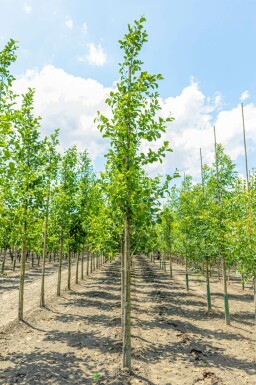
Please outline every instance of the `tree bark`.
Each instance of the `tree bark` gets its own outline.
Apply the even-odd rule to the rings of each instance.
[[[124,243],[124,286],[124,299],[123,297],[124,302],[123,319],[124,319],[123,324],[123,367],[130,369],[131,367],[131,285],[131,278],[130,245],[130,231],[129,220],[126,216],[124,226],[125,230]]]
[[[57,296],[60,296],[61,290],[61,281],[62,265],[63,248],[63,231],[61,230],[60,247],[59,264],[58,270],[58,274],[57,291]]]
[[[24,300],[24,285],[25,277],[26,259],[26,255],[27,249],[26,251],[27,241],[27,217],[26,219],[27,213],[27,201],[26,201],[24,206],[23,213],[24,216],[22,230],[22,253],[21,258],[20,275],[19,296],[18,315],[18,319],[19,321],[23,321]]]
[[[70,290],[71,290],[71,254],[70,245],[69,243],[68,250],[68,276],[67,289]]]
[[[40,305],[41,307],[45,307],[45,265],[47,253],[47,243],[48,227],[49,209],[50,189],[50,184],[49,184],[47,193],[46,210],[45,222],[44,231],[44,237],[43,252],[42,269],[41,286]]]

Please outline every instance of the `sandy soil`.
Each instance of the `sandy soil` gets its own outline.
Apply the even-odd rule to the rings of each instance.
[[[19,280],[19,270],[15,272],[11,272],[7,275],[0,277],[0,328],[15,320],[17,317],[18,310]],[[24,311],[26,312],[38,308],[40,299],[41,283],[41,279],[40,277],[42,268],[38,267],[27,269],[25,277],[24,304]],[[45,300],[46,302],[52,299],[56,294],[57,286],[58,264],[57,263],[46,266],[45,279]],[[66,290],[67,284],[67,262],[63,260],[62,279],[62,289]],[[72,281],[74,284],[75,277],[73,273],[72,277]],[[74,270],[74,266],[71,268]]]
[[[30,385],[49,384],[102,384],[123,385],[127,384],[176,385],[226,384],[227,385],[256,384],[255,361],[256,353],[253,320],[253,304],[250,292],[243,292],[230,286],[232,323],[228,328],[224,323],[222,307],[221,284],[217,282],[212,285],[213,299],[213,311],[208,314],[206,309],[205,290],[195,275],[191,281],[191,289],[188,294],[185,289],[183,273],[179,266],[175,266],[173,280],[155,264],[142,257],[137,257],[133,263],[132,291],[133,304],[132,315],[133,372],[129,374],[120,370],[121,354],[120,301],[120,268],[118,262],[108,263],[78,285],[73,285],[73,291],[64,291],[60,298],[55,297],[56,283],[55,273],[48,277],[48,304],[46,309],[40,309],[33,305],[26,313],[26,322],[20,323],[13,321],[6,310],[0,333],[0,384],[26,384]],[[16,289],[8,291],[10,297],[18,294]],[[26,286],[35,285],[32,296],[36,295],[36,281]],[[1,313],[7,299],[1,302]],[[55,282],[51,290],[51,278]]]

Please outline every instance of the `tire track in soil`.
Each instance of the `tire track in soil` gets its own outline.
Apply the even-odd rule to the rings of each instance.
[[[0,295],[0,330],[9,324],[17,319],[18,311],[19,285],[17,284],[13,290],[4,291]],[[30,312],[38,308],[40,301],[41,283],[41,279],[36,276],[33,280],[33,276],[28,272],[25,280],[24,299],[24,313]],[[56,295],[58,271],[54,271],[56,272],[46,274],[45,279],[45,298],[46,304]],[[62,291],[65,291],[67,287],[67,283],[68,271],[66,266],[62,271]],[[75,276],[73,273],[72,278],[71,285],[75,285]],[[74,270],[75,262],[72,267]],[[1,276],[0,281],[1,283]]]
[[[0,384],[11,385],[15,384],[38,385],[53,384],[63,385],[70,384],[87,385],[100,384],[124,385],[129,383],[129,378],[121,373],[120,368],[122,344],[120,323],[120,265],[118,260],[105,265],[77,285],[70,291],[63,293],[61,297],[52,299],[46,309],[38,309],[26,315],[26,323],[15,323],[11,324],[4,335],[0,335],[1,350],[0,361]]]
[[[235,328],[224,328],[222,317],[211,318],[205,310],[205,304],[200,295],[193,293],[186,293],[184,286],[180,283],[172,280],[144,257],[136,257],[133,264],[132,283],[132,374],[120,370],[122,345],[120,321],[120,265],[118,261],[104,265],[100,270],[73,287],[72,291],[63,292],[61,298],[53,298],[49,301],[48,308],[34,310],[26,314],[27,323],[12,323],[4,334],[0,334],[1,351],[0,360],[0,384],[11,385],[16,384],[39,385],[98,384],[121,385],[135,384],[162,385],[237,385],[255,383],[253,343],[251,336],[242,331],[240,335]]]

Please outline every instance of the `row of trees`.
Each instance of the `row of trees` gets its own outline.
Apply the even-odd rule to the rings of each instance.
[[[224,306],[226,323],[230,324],[226,272],[227,268],[234,268],[240,274],[243,283],[249,280],[254,281],[254,297],[255,295],[256,263],[256,175],[254,170],[247,181],[238,176],[235,165],[224,151],[223,146],[215,142],[215,156],[214,163],[210,166],[205,165],[201,167],[202,183],[193,183],[191,176],[185,176],[181,187],[172,188],[170,198],[161,212],[162,222],[158,229],[159,247],[165,256],[173,254],[185,258],[186,276],[186,284],[188,290],[188,269],[190,268],[201,271],[205,275],[206,281],[208,310],[211,310],[210,279],[210,270],[215,267],[221,267],[224,287]]]
[[[60,295],[61,283],[62,261],[63,256],[67,254],[68,266],[68,289],[70,287],[71,255],[75,254],[77,259],[83,251],[100,254],[104,252],[110,255],[113,251],[113,242],[111,217],[108,213],[108,204],[105,200],[104,187],[102,182],[98,180],[93,170],[87,151],[79,152],[75,146],[68,149],[61,155],[58,151],[58,130],[43,139],[40,130],[40,118],[35,115],[33,109],[34,90],[29,89],[26,94],[20,96],[13,93],[12,86],[14,79],[10,72],[10,66],[16,59],[16,42],[11,39],[0,54],[0,234],[0,247],[2,251],[1,271],[4,275],[8,255],[12,260],[14,266],[19,259],[21,270],[20,274],[19,307],[18,316],[19,320],[23,320],[24,283],[26,263],[30,255],[34,262],[34,254],[42,263],[42,274],[41,305],[45,306],[44,289],[45,265],[47,256],[58,255],[59,268],[57,288],[57,294]]]
[[[58,138],[58,131],[42,139],[40,133],[40,119],[34,115],[33,106],[34,90],[30,89],[20,97],[12,93],[12,83],[14,79],[9,71],[10,64],[16,60],[16,42],[11,40],[0,54],[0,116],[1,162],[0,197],[1,203],[0,222],[0,246],[3,250],[2,271],[4,273],[7,251],[19,255],[21,268],[20,281],[19,319],[23,320],[24,280],[27,259],[30,253],[42,256],[42,275],[41,306],[45,306],[44,291],[45,264],[47,256],[58,255],[59,268],[57,288],[57,294],[60,295],[62,262],[63,256],[67,255],[68,273],[68,289],[70,289],[71,255],[75,254],[78,262],[80,253],[86,251],[112,256],[121,253],[122,301],[123,353],[123,366],[131,368],[131,257],[135,253],[153,250],[156,239],[156,227],[161,200],[164,196],[170,177],[162,184],[162,177],[150,178],[144,170],[145,165],[162,160],[166,152],[171,150],[167,141],[156,152],[149,147],[147,155],[141,151],[141,144],[154,141],[160,138],[170,118],[164,119],[155,117],[160,108],[157,89],[161,75],[152,75],[142,69],[143,64],[139,58],[140,51],[148,36],[143,25],[146,19],[142,18],[127,28],[128,32],[119,43],[124,52],[124,60],[120,67],[120,78],[115,90],[111,92],[106,102],[111,109],[112,115],[110,120],[98,112],[97,124],[104,137],[110,139],[110,149],[107,154],[106,170],[97,178],[93,170],[86,151],[79,153],[75,147],[68,148],[62,156],[57,152]]]
[[[44,306],[44,280],[46,256],[58,255],[59,270],[56,294],[60,295],[63,255],[67,256],[68,272],[68,289],[70,289],[71,259],[75,254],[77,267],[84,252],[110,256],[121,254],[121,314],[123,333],[123,366],[131,369],[131,260],[134,253],[147,253],[159,249],[171,260],[171,254],[181,255],[186,261],[186,280],[188,288],[188,266],[200,267],[204,264],[206,268],[208,307],[211,308],[209,267],[221,261],[224,275],[224,289],[226,322],[229,323],[228,300],[226,285],[226,267],[235,264],[245,279],[255,278],[255,188],[255,174],[251,175],[250,190],[238,178],[233,164],[220,145],[216,145],[215,163],[212,167],[202,166],[202,184],[193,184],[191,178],[186,176],[181,188],[174,187],[170,193],[170,200],[161,211],[161,203],[167,191],[172,176],[151,178],[145,171],[145,166],[162,160],[167,151],[171,151],[167,141],[155,151],[150,147],[150,143],[159,139],[172,118],[162,119],[158,114],[160,107],[157,89],[161,75],[152,75],[145,71],[139,54],[148,37],[144,27],[145,17],[128,26],[128,32],[120,42],[120,46],[124,53],[124,61],[120,65],[120,80],[106,101],[112,112],[110,119],[99,113],[96,121],[99,129],[110,142],[105,171],[96,177],[86,151],[79,153],[75,146],[67,149],[62,156],[57,151],[58,131],[42,139],[40,133],[40,118],[34,116],[33,107],[34,90],[29,90],[21,99],[12,92],[13,78],[9,71],[10,64],[16,59],[16,43],[12,39],[0,54],[0,202],[0,247],[4,250],[2,266],[3,272],[7,250],[21,255],[19,319],[23,320],[24,275],[28,253],[35,252],[42,257],[42,275],[41,306]],[[142,144],[148,148],[147,154],[141,150]]]
[[[156,152],[150,148],[150,142],[157,141],[165,131],[167,122],[171,121],[171,118],[164,119],[156,116],[160,109],[158,89],[158,81],[162,79],[162,75],[152,75],[142,69],[143,63],[139,57],[143,45],[147,40],[147,33],[144,27],[145,18],[143,17],[132,25],[128,25],[128,33],[119,42],[121,48],[124,52],[124,61],[120,65],[120,78],[115,91],[111,92],[106,102],[111,109],[112,115],[110,119],[99,113],[98,118],[98,126],[104,137],[109,138],[111,147],[106,156],[107,160],[106,170],[102,177],[106,181],[108,199],[113,209],[120,230],[119,237],[121,248],[121,313],[123,333],[123,366],[131,369],[131,258],[133,254],[152,250],[156,237],[156,225],[158,220],[157,216],[160,209],[160,201],[168,187],[169,175],[163,184],[161,177],[151,178],[145,173],[144,165],[160,161],[170,149],[167,140]],[[141,148],[142,142],[148,146],[148,153],[142,152]]]

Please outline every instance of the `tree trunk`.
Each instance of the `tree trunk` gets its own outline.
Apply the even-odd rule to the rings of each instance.
[[[67,289],[70,290],[71,290],[71,255],[70,244],[68,247],[68,276]]]
[[[61,290],[61,279],[62,267],[62,263],[63,247],[63,231],[61,230],[60,247],[59,264],[58,270],[58,274],[57,291],[57,296],[60,296]]]
[[[90,257],[90,253],[88,250],[86,258],[86,274],[88,277],[89,273],[89,267]]]
[[[130,288],[131,282],[131,266],[130,257],[131,259],[130,252],[130,231],[129,220],[126,216],[125,221],[124,251],[123,256],[124,254],[124,294],[123,292],[124,298],[124,314],[123,316],[124,320],[123,325],[124,323],[123,336],[123,367],[130,369],[131,367],[131,286]]]
[[[7,252],[7,248],[5,247],[4,249],[3,258],[1,270],[1,273],[4,274],[5,268],[6,256]]]
[[[208,311],[212,310],[211,309],[211,299],[210,286],[209,269],[209,259],[207,256],[206,261],[206,277],[207,293],[207,303]]]
[[[78,284],[79,269],[79,261],[80,255],[78,251],[77,250],[76,257],[76,282],[75,280],[76,284]]]
[[[171,251],[169,254],[170,268],[170,278],[173,278],[173,271],[172,266]]]
[[[229,304],[227,288],[227,281],[226,270],[226,266],[224,257],[222,257],[222,264],[223,276],[223,280],[224,298],[224,305],[225,317],[225,321],[227,325],[230,325],[230,319],[229,308]]]
[[[241,277],[242,290],[246,289],[245,288],[244,278],[244,274],[242,272]]]
[[[186,290],[189,291],[189,282],[188,267],[188,258],[186,255],[185,260],[185,266],[186,274],[185,272],[186,284]]]
[[[82,281],[84,278],[84,250],[81,255],[81,275],[80,276]]]
[[[21,258],[20,275],[19,296],[18,315],[18,319],[19,321],[23,321],[24,298],[24,284],[25,276],[26,260],[26,256],[27,230],[27,218],[26,220],[27,212],[27,202],[25,202],[23,213],[24,216],[22,230],[22,253]]]
[[[45,265],[47,253],[47,245],[48,225],[49,209],[50,189],[50,184],[49,184],[47,193],[46,210],[45,222],[44,231],[44,236],[43,253],[42,268],[41,287],[40,306],[43,307],[45,307]]]

